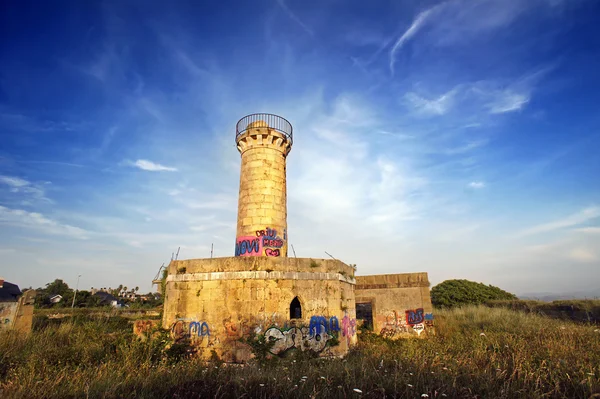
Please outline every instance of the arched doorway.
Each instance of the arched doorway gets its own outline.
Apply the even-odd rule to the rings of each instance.
[[[300,301],[299,301],[298,297],[296,297],[291,301],[290,308],[290,319],[298,319],[302,318],[302,314]]]

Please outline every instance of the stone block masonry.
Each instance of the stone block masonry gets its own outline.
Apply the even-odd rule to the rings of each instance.
[[[270,127],[263,121],[257,121],[248,125],[245,131],[236,137],[237,147],[241,154],[241,167],[235,252],[235,256],[262,256],[287,257],[287,204],[286,177],[286,158],[291,148],[291,140],[283,134]]]
[[[231,257],[223,258],[172,261],[168,269],[162,326],[171,330],[174,338],[190,338],[199,350],[201,356],[209,358],[213,349],[223,360],[230,362],[245,362],[251,357],[250,348],[239,339],[256,334],[266,336],[274,345],[270,353],[280,355],[290,350],[311,350],[323,355],[339,356],[347,353],[349,347],[356,343],[356,317],[354,305],[354,269],[340,261],[315,259],[271,257]]]
[[[433,326],[433,317],[429,286],[430,286],[427,273],[405,273],[403,274],[394,274],[363,276],[356,276],[355,296],[356,300],[357,316],[361,323],[367,323],[372,327],[373,331],[385,337],[393,339],[412,336],[423,337],[434,333]]]

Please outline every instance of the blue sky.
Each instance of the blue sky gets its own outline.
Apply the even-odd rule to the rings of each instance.
[[[208,2],[192,1],[4,1],[0,9],[0,275],[20,285],[38,287],[58,277],[73,285],[81,273],[81,287],[139,286],[146,291],[159,267],[181,246],[180,258],[209,257],[212,242],[216,256],[233,256],[240,160],[234,141],[236,121],[247,113],[268,112],[282,115],[294,124],[294,146],[288,160],[288,236],[299,257],[327,257],[324,251],[358,267],[358,275],[426,271],[434,284],[450,278],[463,278],[493,284],[517,293],[595,291],[600,280],[600,36],[600,4],[594,0],[300,1],[264,0]]]

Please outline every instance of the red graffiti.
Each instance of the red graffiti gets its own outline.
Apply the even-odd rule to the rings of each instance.
[[[263,237],[263,247],[272,247],[279,248],[283,246],[283,241],[280,239],[269,239],[265,237]]]
[[[280,256],[280,250],[278,249],[274,249],[266,248],[265,251],[265,255],[267,256],[271,256],[276,257]]]

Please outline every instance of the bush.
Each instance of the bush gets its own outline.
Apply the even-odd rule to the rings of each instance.
[[[518,298],[514,295],[499,288],[491,285],[487,285],[466,280],[447,280],[431,288],[431,298],[433,306],[439,308],[450,308],[458,306],[484,304],[492,300],[514,300]]]

